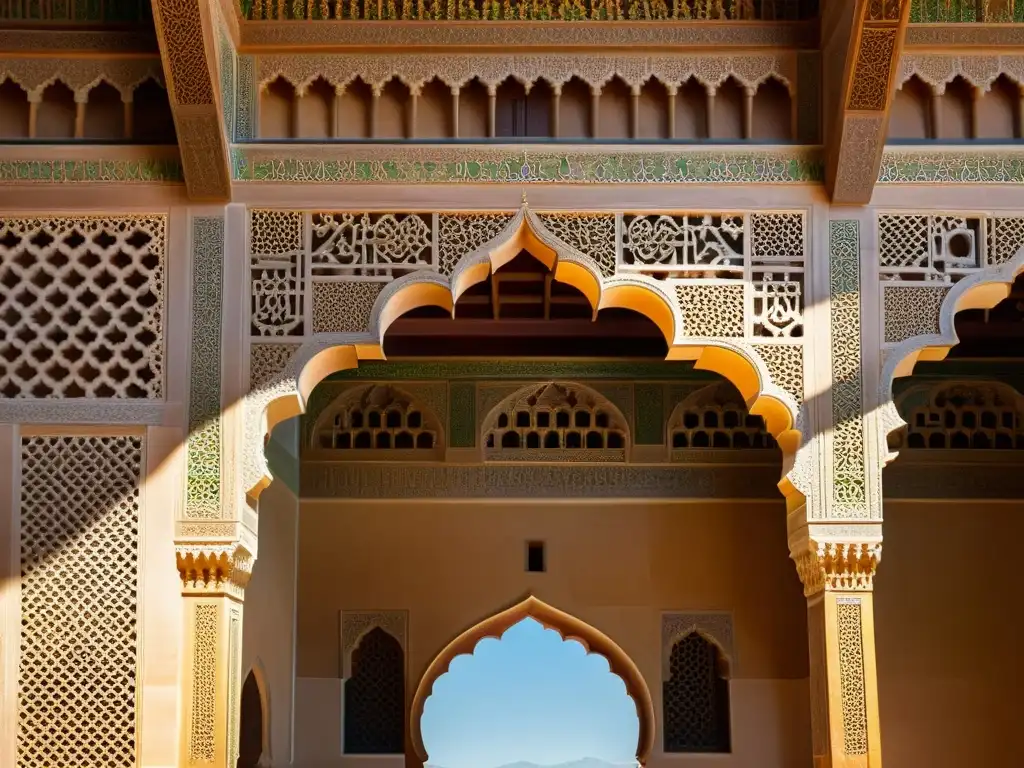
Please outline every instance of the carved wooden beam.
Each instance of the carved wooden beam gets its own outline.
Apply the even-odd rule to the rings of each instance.
[[[173,113],[188,194],[194,200],[221,202],[231,199],[231,184],[229,144],[223,124],[217,50],[214,10],[208,0],[153,0],[153,11],[168,92]]]
[[[825,93],[832,103],[826,103],[826,139],[827,145],[826,184],[834,204],[865,204],[869,202],[877,176],[887,133],[888,113],[892,99],[896,72],[909,18],[911,0],[857,0],[853,2],[824,3],[822,18]]]

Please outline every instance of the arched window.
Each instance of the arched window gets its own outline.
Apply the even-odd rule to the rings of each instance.
[[[895,439],[894,449],[1024,449],[1024,399],[1010,386],[996,382],[944,382],[940,384],[925,384],[911,387],[898,397],[897,406],[909,425],[905,433]]]
[[[398,640],[380,627],[373,627],[361,640],[352,653],[352,672],[344,687],[344,753],[349,754],[404,754],[405,675],[404,670],[404,652]]]
[[[777,447],[774,439],[768,431],[761,417],[750,414],[738,391],[728,382],[721,382],[701,389],[689,395],[673,409],[668,421],[668,443],[672,460],[684,460],[684,456],[676,452],[695,448],[750,449],[772,449]]]
[[[254,672],[251,669],[244,682],[241,694],[239,738],[239,752],[237,768],[256,768],[261,765],[265,744],[263,703],[260,688]]]
[[[527,386],[505,399],[488,414],[483,423],[483,441],[487,460],[542,461],[576,461],[581,460],[626,461],[628,426],[622,413],[608,399],[581,384],[552,382]]]
[[[725,675],[724,662],[716,645],[694,630],[674,643],[670,656],[670,676],[663,684],[664,738],[664,751],[668,753],[711,752],[731,752],[728,680]]]

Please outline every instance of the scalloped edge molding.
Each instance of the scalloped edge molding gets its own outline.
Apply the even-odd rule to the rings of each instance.
[[[879,451],[883,467],[895,459],[899,453],[888,448],[888,436],[906,425],[896,407],[893,395],[894,379],[911,375],[918,361],[942,361],[960,340],[955,331],[955,316],[958,312],[970,309],[990,309],[1008,296],[1013,282],[1024,270],[1024,247],[1008,263],[988,268],[956,283],[945,296],[940,310],[939,333],[914,336],[891,348],[887,355],[880,380],[879,403]]]
[[[418,307],[433,306],[452,312],[460,294],[526,249],[554,270],[555,279],[570,284],[590,300],[594,314],[605,308],[626,308],[644,315],[658,326],[670,348],[665,360],[694,360],[695,368],[713,371],[732,381],[753,414],[761,417],[783,452],[782,478],[778,484],[791,509],[804,503],[810,485],[813,460],[801,449],[804,415],[794,397],[773,382],[768,369],[754,346],[739,340],[690,336],[677,303],[658,281],[642,275],[604,278],[598,264],[552,234],[525,202],[499,235],[461,258],[449,278],[430,271],[413,272],[388,284],[375,301],[367,333],[321,334],[303,343],[282,371],[245,397],[245,460],[243,468],[243,489],[251,505],[272,479],[262,447],[276,424],[303,412],[315,386],[334,372],[359,366],[359,360],[384,360],[383,341],[389,325],[400,316]]]

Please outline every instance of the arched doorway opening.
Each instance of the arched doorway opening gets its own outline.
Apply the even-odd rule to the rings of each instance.
[[[253,667],[249,672],[244,681],[241,692],[238,755],[237,768],[265,768],[270,765],[270,756],[267,747],[267,715],[265,703],[265,693],[257,674],[257,668]]]
[[[428,666],[413,697],[411,713],[411,738],[416,757],[424,764],[463,768],[473,765],[527,763],[546,766],[590,758],[597,765],[645,764],[653,746],[654,712],[649,690],[638,668],[617,644],[594,627],[532,597],[477,624],[452,641]]]
[[[937,290],[947,290],[941,310],[942,335],[928,338],[929,346],[916,348],[892,386],[893,405],[906,425],[888,435],[888,447],[899,454],[883,471],[885,560],[875,581],[875,625],[880,715],[885,763],[921,762],[941,768],[969,761],[990,764],[1020,761],[1020,746],[991,738],[992,723],[1016,721],[1022,707],[1005,682],[1022,677],[1024,667],[1014,649],[1023,627],[1019,615],[1005,607],[1014,600],[1017,566],[1013,558],[993,557],[992,541],[1014,541],[1024,534],[1024,291],[1024,275],[1012,276],[1012,265],[1005,264],[1003,281],[986,280],[985,272],[953,276]],[[941,570],[945,587],[939,596],[929,575]],[[939,746],[926,738],[938,728],[950,734]],[[970,702],[985,701],[985,717],[973,717]]]

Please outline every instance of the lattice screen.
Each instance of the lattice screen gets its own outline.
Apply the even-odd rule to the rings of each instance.
[[[139,486],[142,452],[140,437],[26,437],[22,442],[21,532],[20,536],[22,629],[18,689],[18,768],[134,768],[136,762],[137,608],[139,517]]]

